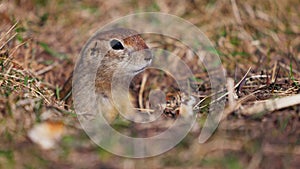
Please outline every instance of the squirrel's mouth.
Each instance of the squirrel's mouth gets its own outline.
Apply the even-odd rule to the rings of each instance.
[[[134,71],[134,73],[139,73],[145,70],[148,66],[145,66],[140,69]]]

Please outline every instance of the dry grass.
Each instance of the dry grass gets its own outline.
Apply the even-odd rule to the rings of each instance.
[[[149,168],[263,168],[297,168],[300,164],[300,111],[299,102],[284,104],[283,108],[272,110],[268,109],[245,116],[245,111],[271,99],[299,95],[300,91],[300,3],[296,0],[261,1],[255,0],[249,0],[245,2],[220,0],[214,0],[179,2],[169,0],[156,2],[144,1],[109,1],[101,2],[91,0],[81,1],[45,1],[37,0],[25,1],[21,0],[13,1],[5,0],[0,2],[0,135],[0,168],[139,168],[147,166]],[[71,73],[77,56],[81,48],[88,38],[99,28],[110,21],[127,14],[142,11],[156,11],[165,12],[182,17],[201,28],[213,43],[221,57],[227,76],[232,79],[236,88],[229,87],[229,101],[224,118],[217,131],[207,144],[199,145],[197,139],[204,118],[198,118],[199,125],[174,149],[162,155],[148,159],[138,160],[124,159],[113,155],[92,144],[79,126],[75,115],[71,107],[58,100],[60,90],[66,80]],[[35,124],[45,119],[65,122],[68,131],[55,150],[44,151],[30,141],[27,137],[27,131]],[[193,66],[197,74],[199,88],[201,96],[207,96],[209,92],[208,78],[204,72],[197,72],[197,67]],[[158,84],[159,79],[155,71],[150,71],[147,78]],[[168,47],[179,55],[185,56],[186,49],[178,50]],[[155,37],[145,37],[148,42],[156,45]],[[120,128],[129,124],[119,123],[115,127]],[[169,85],[172,80],[166,80],[162,85]],[[136,93],[140,92],[140,86],[136,86]],[[140,104],[146,101],[139,97]],[[136,81],[141,81],[142,77],[138,77]],[[146,94],[148,89],[142,87]],[[204,107],[207,102],[202,102]],[[189,66],[193,67],[192,61]]]

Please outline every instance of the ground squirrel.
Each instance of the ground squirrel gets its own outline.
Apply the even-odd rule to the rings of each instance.
[[[141,72],[152,62],[152,54],[142,37],[136,31],[129,29],[118,28],[107,31],[99,32],[88,41],[84,49],[82,50],[79,62],[87,62],[83,71],[87,71],[87,73],[91,73],[85,68],[93,65],[95,61],[99,62],[98,69],[94,72],[96,75],[94,86],[96,91],[95,91],[98,96],[98,103],[103,113],[109,121],[112,121],[118,113],[118,111],[112,102],[112,95],[111,91],[112,87],[112,79],[113,75],[122,78],[129,79]],[[69,95],[72,87],[72,78],[71,76],[64,86],[61,94],[63,98]],[[79,83],[85,79],[84,74],[80,77],[72,77],[78,80]],[[126,109],[127,106],[121,105],[120,109]],[[126,105],[128,102],[128,98],[121,98],[127,100]],[[77,65],[77,69],[79,69],[80,65]],[[97,58],[98,60],[94,60],[93,58]]]

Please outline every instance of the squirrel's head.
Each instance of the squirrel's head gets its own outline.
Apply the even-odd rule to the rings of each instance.
[[[107,71],[111,71],[123,73],[129,75],[134,75],[139,73],[143,71],[151,62],[153,57],[151,52],[149,48],[146,44],[142,37],[136,31],[128,29],[119,28],[111,30],[108,31],[100,32],[90,40],[87,45],[88,46],[85,51],[90,59],[97,58],[101,57],[99,61],[100,61],[99,68],[104,73]]]

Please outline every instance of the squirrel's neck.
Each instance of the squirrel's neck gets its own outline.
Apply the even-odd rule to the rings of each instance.
[[[124,72],[118,73],[113,71],[111,66],[110,68],[103,66],[98,69],[96,77],[95,82],[96,93],[98,93],[108,97],[109,98],[111,98],[111,91],[112,89],[116,90],[120,90],[123,87],[129,87],[129,85],[134,75],[126,74]],[[113,84],[113,89],[112,87]],[[114,80],[113,78],[114,76]]]
[[[96,93],[99,93],[109,97],[110,96],[112,77],[114,72],[111,69],[113,68],[110,68],[104,65],[103,65],[99,67],[96,75],[95,84]]]

